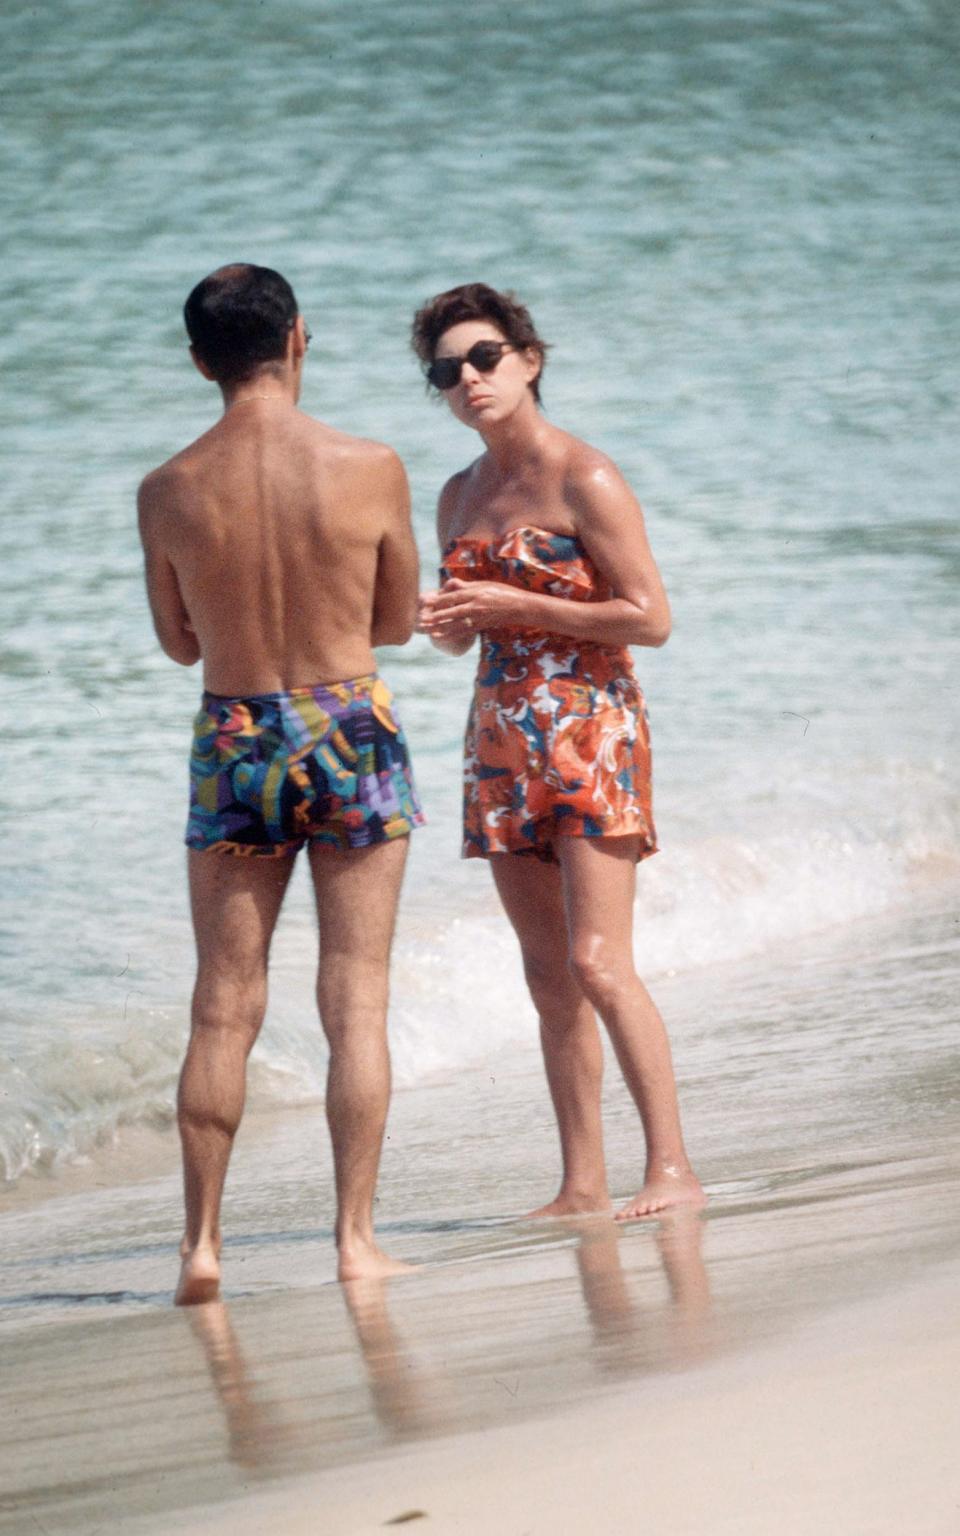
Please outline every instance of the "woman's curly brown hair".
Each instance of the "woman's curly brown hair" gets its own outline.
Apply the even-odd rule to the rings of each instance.
[[[469,283],[449,290],[428,301],[415,314],[412,330],[412,347],[425,367],[434,361],[436,345],[443,334],[453,326],[468,320],[487,320],[494,324],[517,351],[529,350],[537,355],[540,361],[540,369],[530,385],[535,400],[540,403],[540,383],[548,346],[539,336],[528,310],[511,292],[501,292],[483,283]]]

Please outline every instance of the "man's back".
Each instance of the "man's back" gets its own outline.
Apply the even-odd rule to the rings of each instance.
[[[405,472],[391,449],[335,432],[297,410],[309,333],[289,282],[272,269],[237,262],[211,274],[194,287],[183,309],[194,365],[222,391],[224,415],[210,431],[144,479],[138,501],[149,600],[161,647],[183,666],[203,659],[205,691],[194,721],[189,767],[190,802],[185,837],[197,958],[190,1040],[178,1088],[177,1112],[184,1157],[185,1227],[176,1302],[189,1305],[216,1298],[220,1281],[220,1209],[231,1146],[243,1112],[247,1058],[265,1015],[270,942],[298,852],[306,848],[314,888],[321,953],[316,996],[331,1055],[325,1102],[336,1172],[338,1274],[343,1280],[391,1274],[406,1268],[380,1251],[373,1230],[373,1200],[391,1082],[386,1030],[390,947],[410,831],[423,823],[404,733],[388,687],[375,671],[373,646],[408,640],[416,611],[417,562]]]
[[[220,695],[253,695],[359,676],[374,670],[373,644],[407,639],[415,568],[405,473],[391,449],[334,431],[273,394],[247,395],[229,408],[210,431],[147,478],[141,490],[141,520],[148,552],[159,562],[169,562],[203,661],[205,688]]]

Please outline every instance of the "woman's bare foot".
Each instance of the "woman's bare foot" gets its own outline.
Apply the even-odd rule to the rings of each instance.
[[[343,1282],[367,1279],[386,1278],[390,1276],[413,1273],[417,1267],[391,1258],[371,1242],[359,1242],[349,1246],[341,1245],[338,1256],[337,1279]]]
[[[210,1245],[199,1245],[192,1250],[181,1248],[182,1260],[181,1272],[174,1299],[174,1304],[180,1306],[203,1304],[218,1299],[220,1290],[219,1244],[216,1249]]]
[[[651,1217],[673,1207],[681,1206],[699,1208],[706,1204],[706,1196],[700,1183],[690,1168],[682,1169],[668,1166],[653,1172],[648,1172],[644,1185],[637,1195],[615,1214],[615,1219],[620,1222]]]
[[[612,1208],[609,1196],[604,1192],[594,1194],[565,1192],[561,1190],[557,1197],[547,1204],[528,1213],[525,1219],[558,1218],[582,1215],[603,1215],[610,1214]]]

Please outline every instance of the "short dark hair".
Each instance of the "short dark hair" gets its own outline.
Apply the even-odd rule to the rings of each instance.
[[[184,320],[193,350],[221,384],[234,384],[250,378],[266,365],[279,361],[285,355],[288,334],[299,312],[291,285],[276,270],[239,262],[220,268],[201,281],[191,292],[184,307]]]
[[[454,325],[470,320],[487,320],[494,324],[515,349],[533,351],[540,358],[540,370],[530,384],[535,401],[540,402],[540,381],[549,345],[539,336],[529,311],[512,292],[501,292],[483,283],[470,283],[448,290],[425,303],[416,313],[412,329],[412,347],[423,364],[428,365],[435,359],[435,350],[441,336]]]

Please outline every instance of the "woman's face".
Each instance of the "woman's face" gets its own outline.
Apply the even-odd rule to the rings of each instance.
[[[468,320],[450,327],[438,340],[434,362],[446,358],[465,359],[477,342],[504,343],[504,349],[495,367],[485,372],[469,361],[463,360],[459,381],[443,393],[454,415],[465,424],[479,430],[506,420],[528,401],[534,403],[529,386],[539,371],[539,359],[530,350],[518,351],[512,348],[501,330],[490,320]]]

